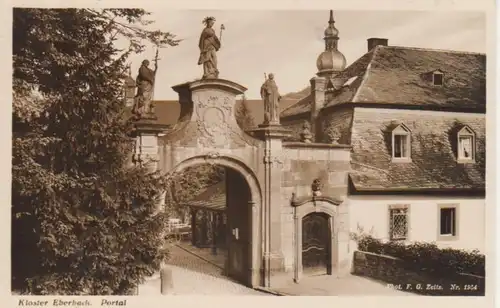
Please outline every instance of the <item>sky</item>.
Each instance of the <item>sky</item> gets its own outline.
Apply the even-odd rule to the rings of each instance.
[[[260,87],[264,80],[264,73],[273,73],[281,94],[299,91],[309,85],[309,81],[317,72],[316,59],[324,49],[323,33],[328,24],[329,10],[299,11],[273,11],[223,10],[217,11],[152,9],[149,18],[155,22],[150,27],[173,33],[182,41],[178,46],[160,49],[159,62],[154,95],[155,100],[175,100],[179,97],[171,88],[172,86],[202,77],[203,71],[202,66],[197,65],[199,53],[198,44],[199,36],[203,28],[202,19],[207,16],[213,16],[217,19],[214,28],[219,36],[221,23],[225,26],[221,41],[222,47],[217,54],[220,77],[236,82],[248,88],[245,96],[249,99],[260,99]],[[451,50],[486,53],[486,21],[484,13],[468,11],[334,11],[335,26],[339,31],[339,49],[344,55],[349,65],[367,52],[367,39],[371,37],[387,38],[389,45]],[[142,59],[153,59],[156,51],[153,46],[149,46],[144,53],[131,57],[132,76],[135,78]],[[119,40],[118,45],[126,43]]]

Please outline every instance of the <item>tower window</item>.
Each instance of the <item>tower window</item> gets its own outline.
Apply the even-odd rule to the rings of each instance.
[[[434,73],[433,71],[433,76],[432,81],[433,79],[433,85],[438,86],[443,86],[444,82],[444,75],[443,73],[439,71],[435,71]]]

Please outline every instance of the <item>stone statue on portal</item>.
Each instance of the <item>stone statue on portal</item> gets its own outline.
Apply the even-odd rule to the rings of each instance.
[[[203,65],[203,69],[204,73],[202,78],[205,79],[214,78],[212,79],[218,78],[219,74],[217,67],[217,51],[221,48],[221,43],[215,32],[213,28],[215,21],[215,17],[206,17],[203,21],[206,27],[203,30],[200,36],[199,43],[200,54],[198,62],[198,65]]]
[[[278,125],[280,124],[279,111],[279,104],[281,97],[279,93],[278,88],[274,79],[274,74],[270,73],[268,77],[261,87],[261,97],[264,102],[264,124]]]
[[[149,60],[144,60],[140,68],[139,67],[138,75],[136,79],[137,93],[134,99],[134,103],[133,112],[136,116],[140,117],[144,117],[153,114],[152,102],[153,91],[157,66],[153,70],[149,68]]]

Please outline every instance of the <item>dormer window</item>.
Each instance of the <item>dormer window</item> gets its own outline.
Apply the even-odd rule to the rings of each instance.
[[[444,73],[439,70],[432,72],[432,81],[434,86],[443,86],[444,82]]]
[[[462,129],[460,129],[457,135],[458,140],[457,145],[457,160],[460,162],[473,162],[475,158],[475,135],[472,129],[465,125]]]
[[[410,130],[402,123],[392,130],[392,160],[397,162],[399,161],[406,162],[411,160],[411,146],[410,142],[411,138]]]

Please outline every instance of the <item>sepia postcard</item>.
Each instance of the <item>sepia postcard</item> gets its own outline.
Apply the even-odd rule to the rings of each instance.
[[[12,70],[11,110],[4,122],[10,126],[12,151],[8,159],[11,211],[4,223],[11,245],[4,253],[6,271],[11,273],[5,289],[11,307],[145,307],[215,305],[269,305],[273,296],[299,296],[284,305],[375,305],[447,305],[492,307],[495,290],[495,84],[494,11],[493,2],[441,1],[382,1],[378,4],[366,1],[318,1],[316,5],[286,1],[239,4],[233,3],[165,4],[158,2],[109,4],[76,2],[73,6],[55,2],[15,4],[8,8],[6,33],[11,33],[12,53],[5,56]]]

